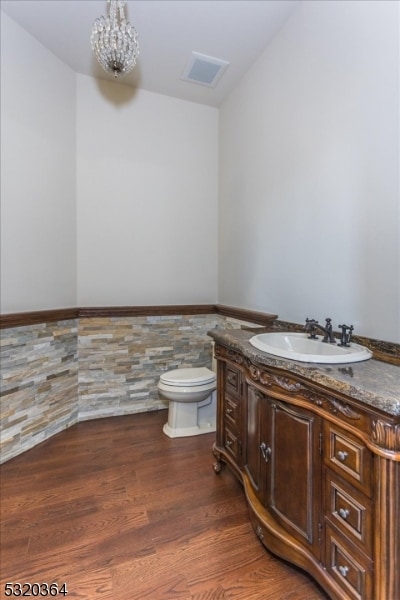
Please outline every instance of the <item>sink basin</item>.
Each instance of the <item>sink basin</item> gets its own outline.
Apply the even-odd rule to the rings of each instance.
[[[344,347],[333,344],[322,342],[322,339],[309,339],[307,333],[277,332],[260,334],[252,337],[249,341],[252,346],[264,352],[277,356],[303,362],[322,363],[348,363],[364,361],[372,358],[372,352],[365,347],[351,342],[350,347]]]

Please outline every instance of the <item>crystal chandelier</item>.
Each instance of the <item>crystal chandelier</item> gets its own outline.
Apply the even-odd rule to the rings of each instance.
[[[115,78],[119,75],[124,75],[134,68],[139,52],[138,35],[136,29],[125,19],[125,10],[126,0],[107,0],[110,4],[108,17],[102,16],[96,19],[93,25],[91,37],[92,48],[100,64],[106,71],[114,74]]]

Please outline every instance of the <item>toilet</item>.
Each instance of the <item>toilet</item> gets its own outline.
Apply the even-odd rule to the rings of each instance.
[[[216,374],[207,367],[195,367],[193,368],[180,368],[166,372],[159,378],[158,389],[161,396],[169,401],[168,420],[163,427],[164,433],[171,438],[197,435],[216,431]]]

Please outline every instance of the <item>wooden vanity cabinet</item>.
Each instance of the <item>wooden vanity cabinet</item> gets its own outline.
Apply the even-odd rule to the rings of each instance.
[[[293,406],[262,393],[252,385],[247,385],[245,398],[243,404],[246,410],[243,451],[243,469],[258,499],[278,524],[318,557],[320,553],[319,533],[320,529],[319,506],[320,474],[319,463],[321,419],[309,411]]]
[[[243,484],[254,530],[262,542],[269,550],[303,568],[315,578],[333,600],[400,600],[400,448],[398,420],[394,423],[351,403],[351,399],[343,398],[290,373],[253,363],[241,353],[217,344],[215,350],[218,366],[218,415],[217,438],[213,451],[217,461],[214,467],[217,473],[227,463]]]
[[[217,439],[214,452],[216,453],[218,448],[229,457],[229,463],[238,476],[242,463],[242,403],[243,379],[241,370],[233,364],[218,361],[218,384],[217,392],[218,396],[217,411],[217,431],[216,435]],[[219,460],[213,467],[218,473],[223,463]],[[220,454],[217,458],[221,458]]]

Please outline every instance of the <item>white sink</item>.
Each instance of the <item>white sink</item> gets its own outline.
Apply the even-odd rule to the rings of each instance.
[[[322,339],[309,339],[307,333],[277,332],[260,334],[252,337],[249,341],[252,346],[264,352],[277,356],[303,362],[322,363],[348,363],[364,361],[372,358],[372,352],[365,347],[351,342],[350,347],[344,347],[329,343],[322,342]]]

